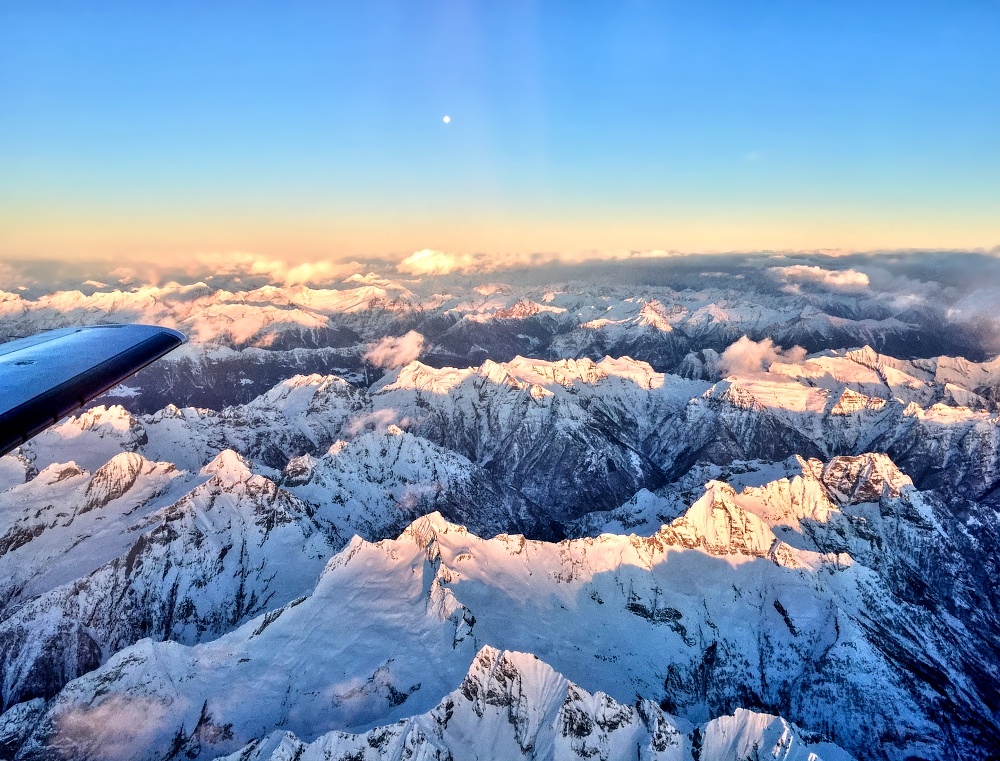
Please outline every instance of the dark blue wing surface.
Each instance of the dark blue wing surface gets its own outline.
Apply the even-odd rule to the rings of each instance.
[[[4,454],[183,343],[186,338],[177,331],[146,325],[104,325],[56,330],[0,345],[0,455]]]

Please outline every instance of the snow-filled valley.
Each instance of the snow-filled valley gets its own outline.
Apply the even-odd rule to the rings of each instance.
[[[982,315],[943,305],[976,299],[906,275],[816,257],[803,264],[752,261],[628,273],[608,286],[571,271],[418,278],[383,271],[313,286],[211,280],[0,292],[0,331],[9,338],[72,323],[136,320],[175,326],[190,336],[189,344],[0,460],[0,758],[288,761],[295,759],[746,759],[895,761],[1000,758],[1000,359]],[[870,285],[847,293],[825,286],[809,268],[849,266],[872,269]],[[918,309],[907,288],[926,298]]]

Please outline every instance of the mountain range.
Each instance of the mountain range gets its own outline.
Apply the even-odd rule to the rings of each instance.
[[[181,283],[2,294],[0,324],[8,337],[80,322],[141,320],[179,327],[192,339],[186,347],[0,460],[0,759],[513,759],[959,759],[1000,757],[1000,510],[1000,366],[976,323],[902,298],[880,299],[872,286],[844,292],[755,265],[721,272],[678,271],[654,284],[459,277],[412,279],[367,274],[330,287]]]

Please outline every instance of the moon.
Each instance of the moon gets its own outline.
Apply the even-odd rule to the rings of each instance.
[[[443,121],[445,124],[449,124],[451,120],[451,117],[447,115],[446,114],[443,118]]]

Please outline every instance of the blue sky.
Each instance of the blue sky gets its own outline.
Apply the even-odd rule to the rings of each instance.
[[[717,250],[782,248],[989,247],[1000,242],[1000,2],[905,3],[733,2],[644,3],[496,2],[331,3],[33,2],[0,3],[0,257],[117,256],[241,249],[291,257],[403,255],[423,247],[463,250],[580,250],[614,248]]]

